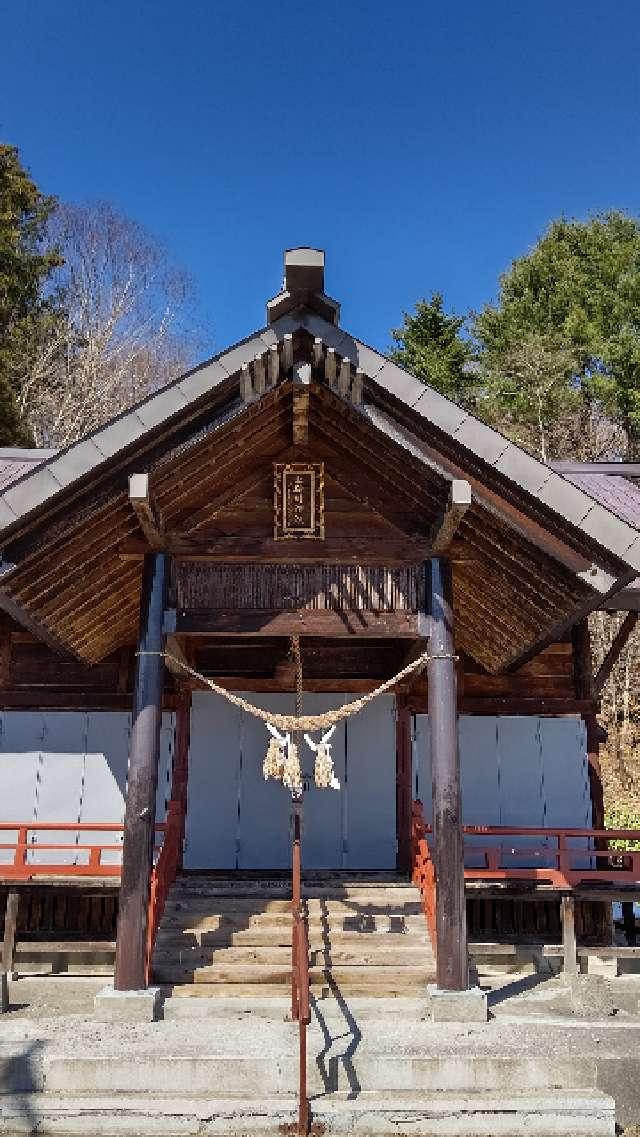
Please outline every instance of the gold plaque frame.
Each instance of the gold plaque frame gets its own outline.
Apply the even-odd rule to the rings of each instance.
[[[324,539],[324,462],[316,463],[274,463],[274,536],[275,540],[298,539]]]

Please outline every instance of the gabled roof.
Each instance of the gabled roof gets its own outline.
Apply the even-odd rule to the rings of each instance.
[[[159,390],[84,438],[41,462],[0,494],[0,541],[9,539],[30,516],[87,476],[131,452],[138,442],[179,421],[217,387],[230,403],[238,396],[241,370],[270,348],[282,344],[285,336],[301,331],[321,340],[381,389],[452,440],[474,460],[491,469],[588,536],[631,567],[640,571],[640,521],[634,526],[598,503],[593,492],[586,492],[586,482],[577,485],[551,466],[538,460],[371,347],[311,311],[299,309],[241,341]]]
[[[290,410],[292,380],[312,381],[314,423],[322,436],[355,460],[358,454],[373,494],[390,500],[399,491],[403,462],[425,503],[440,504],[453,477],[470,480],[477,505],[474,526],[470,520],[465,535],[485,567],[482,581],[461,562],[457,580],[471,620],[474,610],[476,658],[481,658],[480,637],[496,641],[481,661],[494,670],[533,652],[577,618],[631,581],[640,569],[640,527],[599,503],[594,495],[530,455],[379,353],[336,325],[338,306],[325,295],[317,257],[302,258],[302,284],[297,292],[293,276],[270,307],[271,321],[266,327],[157,392],[79,442],[52,455],[0,493],[0,536],[6,560],[17,565],[3,577],[2,605],[20,618],[20,612],[87,659],[90,631],[74,641],[69,616],[58,622],[54,591],[39,609],[45,589],[33,584],[65,530],[102,510],[100,523],[109,534],[130,535],[137,527],[126,498],[126,474],[149,469],[171,513],[173,467],[187,470],[198,454],[221,454],[236,479],[249,476],[253,443],[277,434]],[[135,619],[138,568],[130,563],[105,570],[104,593],[116,575],[130,585],[125,620]],[[521,573],[520,606],[527,617],[520,623],[507,611],[509,589]],[[113,650],[126,621],[122,621],[100,645],[100,651]],[[496,573],[493,580],[482,530],[492,535]],[[376,444],[389,466],[374,470]],[[209,492],[223,493],[212,467]],[[238,450],[239,429],[250,434]],[[506,639],[513,634],[510,656]],[[361,452],[355,442],[362,435]]]

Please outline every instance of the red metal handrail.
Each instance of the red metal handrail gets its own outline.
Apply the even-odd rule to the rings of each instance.
[[[292,869],[292,1020],[299,1023],[299,1077],[298,1134],[302,1137],[309,1132],[309,1105],[307,1085],[307,1027],[310,1021],[309,947],[307,926],[302,907],[301,848],[301,822],[299,809],[294,802],[293,815]]]
[[[411,847],[412,851],[412,879],[420,891],[427,927],[434,952],[436,947],[436,873],[426,836],[430,828],[425,825],[422,802],[414,801],[412,807]]]
[[[154,945],[170,887],[175,881],[179,864],[182,841],[183,808],[181,800],[171,800],[168,804],[167,819],[163,826],[164,832],[164,839],[157,862],[151,873],[147,927],[147,936],[145,970],[147,984],[149,983]]]

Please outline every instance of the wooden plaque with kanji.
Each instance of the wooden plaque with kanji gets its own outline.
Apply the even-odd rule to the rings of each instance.
[[[324,535],[324,472],[323,463],[275,463],[274,468],[274,538],[279,539],[322,539]]]

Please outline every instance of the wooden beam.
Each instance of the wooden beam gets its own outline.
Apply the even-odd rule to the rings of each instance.
[[[21,688],[0,692],[0,710],[60,710],[131,711],[132,694],[115,691],[86,691],[39,688],[30,687],[25,689]],[[163,697],[163,710],[175,710],[176,700],[175,692],[166,691]]]
[[[164,546],[165,540],[162,523],[157,514],[150,497],[149,486],[149,477],[147,473],[138,473],[129,475],[129,499],[150,549],[160,551]]]
[[[575,693],[578,698],[593,698],[594,693],[593,686],[593,668],[589,627],[587,618],[583,618],[571,629],[573,673]]]
[[[351,369],[350,360],[344,357],[341,362],[338,383],[338,392],[341,397],[348,398],[350,394],[351,384]]]
[[[335,388],[337,379],[337,363],[335,349],[329,346],[326,351],[325,360],[324,375],[325,381],[331,388]]]
[[[292,412],[292,440],[294,446],[307,446],[309,439],[309,406],[310,394],[308,385],[295,384],[293,389]]]
[[[166,651],[174,658],[165,660],[167,668],[174,676],[182,682],[188,685],[193,682],[185,670],[190,665],[181,643],[175,634],[171,634],[167,636],[166,645]],[[178,660],[177,664],[174,660]]]
[[[317,637],[356,638],[419,638],[419,615],[411,612],[384,612],[364,610],[335,611],[327,610],[231,610],[203,609],[199,610],[176,610],[174,625],[167,624],[168,634],[222,636],[263,636],[290,637],[294,635]]]
[[[12,635],[12,624],[10,620],[7,616],[0,613],[0,687],[5,688],[10,685],[11,677]]]
[[[429,555],[430,547],[427,542],[414,542],[408,537],[375,537],[370,539],[341,537],[321,540],[275,540],[271,537],[236,536],[192,537],[176,532],[168,532],[166,536],[166,548],[175,558],[183,560],[207,560],[231,563],[235,562],[317,564],[345,564],[398,566],[415,564]],[[141,557],[150,550],[146,541],[129,538],[120,543],[117,554],[124,559]]]
[[[141,990],[147,986],[146,962],[149,894],[153,858],[164,667],[164,662],[160,654],[164,647],[163,618],[166,604],[169,558],[163,553],[154,553],[145,558],[141,590],[139,648],[136,671],[123,842],[121,880],[114,980],[115,990]]]
[[[452,540],[457,531],[464,516],[471,505],[472,499],[471,487],[468,481],[461,479],[453,479],[450,484],[449,494],[447,504],[434,525],[431,537],[432,554],[440,555],[448,550]]]
[[[293,366],[293,335],[290,333],[286,333],[283,338],[282,347],[282,368],[283,378],[289,378],[289,373]]]
[[[593,691],[596,696],[600,695],[612,672],[638,621],[640,613],[632,611],[627,613],[610,646],[593,680]]]
[[[630,587],[624,588],[617,592],[604,602],[603,607],[609,611],[640,611],[640,587],[636,586],[635,580]]]

